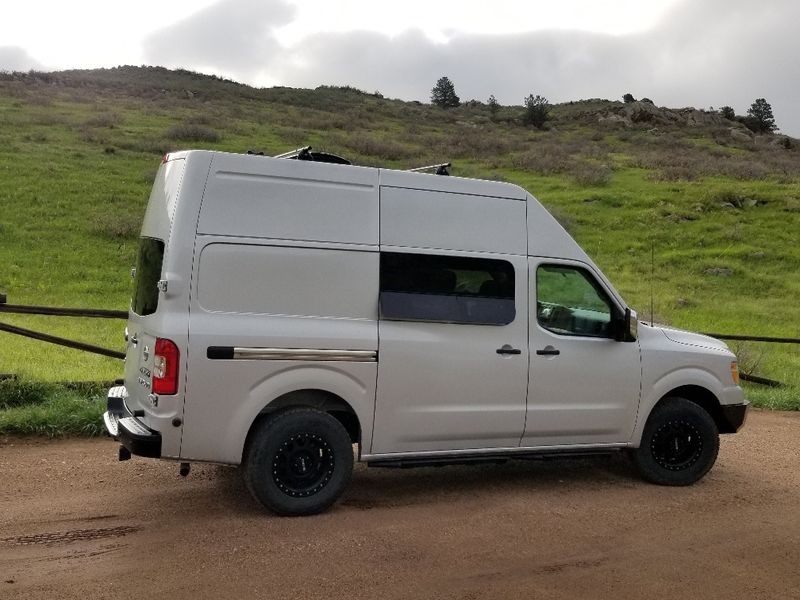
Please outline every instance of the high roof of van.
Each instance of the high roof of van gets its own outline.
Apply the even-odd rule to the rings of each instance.
[[[319,166],[321,170],[330,172],[330,169],[342,170],[375,171],[379,174],[378,185],[385,186],[411,188],[484,196],[499,197],[525,201],[528,196],[526,190],[514,184],[496,181],[441,175],[380,167],[336,164],[322,162],[300,161],[307,166]],[[242,161],[241,165],[244,170],[253,161],[278,160],[284,161],[288,159],[267,156],[202,150],[189,150],[169,153],[169,159],[185,158],[191,155],[204,153],[229,157],[240,157]]]

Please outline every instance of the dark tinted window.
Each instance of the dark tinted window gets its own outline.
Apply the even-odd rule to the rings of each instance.
[[[512,322],[515,316],[514,295],[514,270],[512,264],[505,260],[420,254],[381,253],[380,291],[381,317],[386,319],[459,323],[503,325]]]
[[[164,242],[153,238],[141,238],[135,273],[133,294],[131,308],[134,313],[144,316],[154,313],[157,309],[159,294],[157,283],[161,277],[164,248]]]

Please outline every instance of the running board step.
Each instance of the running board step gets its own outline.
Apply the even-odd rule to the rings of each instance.
[[[581,458],[613,454],[619,452],[621,448],[605,448],[594,450],[545,450],[526,452],[517,452],[499,455],[448,456],[388,459],[371,461],[367,463],[369,467],[400,468],[433,467],[460,465],[491,464],[502,464],[510,460],[540,460],[574,458]]]

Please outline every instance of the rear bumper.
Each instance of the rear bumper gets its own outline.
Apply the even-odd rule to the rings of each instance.
[[[749,406],[749,402],[744,402],[740,404],[726,405],[720,406],[723,425],[720,429],[720,433],[736,433],[745,423]]]
[[[127,393],[124,386],[117,386],[109,389],[107,401],[107,410],[103,416],[105,426],[110,436],[121,443],[131,454],[145,457],[160,458],[161,454],[162,437],[160,433],[150,429],[130,413],[125,403]]]

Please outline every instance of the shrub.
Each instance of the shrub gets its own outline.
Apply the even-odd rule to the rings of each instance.
[[[394,141],[380,138],[364,133],[357,133],[356,135],[344,136],[336,140],[342,145],[362,155],[376,157],[385,160],[401,160],[409,158],[416,155],[411,149],[404,145]]]
[[[133,139],[121,141],[117,144],[120,148],[131,151],[157,155],[161,156],[175,149],[173,144],[163,139],[138,138],[138,137]]]
[[[573,167],[573,161],[565,149],[555,145],[550,145],[546,146],[537,146],[526,152],[514,156],[511,161],[512,167],[534,172],[543,175],[552,175],[566,172]]]
[[[93,217],[90,221],[91,225],[91,230],[94,234],[114,240],[129,239],[134,239],[138,234],[141,228],[141,223],[142,215],[127,211],[115,210],[111,212],[102,213]]]
[[[202,125],[190,123],[183,123],[172,127],[166,132],[166,137],[173,140],[214,143],[219,142],[221,138],[220,134],[208,127]]]
[[[572,175],[577,183],[582,186],[588,187],[595,186],[604,186],[610,183],[612,176],[612,169],[607,165],[600,165],[584,162],[577,165],[572,171]]]
[[[623,96],[623,102],[626,103],[632,103],[636,101],[635,97],[630,93],[625,93]]]
[[[569,234],[573,236],[576,222],[573,216],[564,212],[559,207],[547,206],[548,211],[564,229]]]
[[[91,127],[113,128],[121,123],[122,119],[119,114],[109,113],[101,113],[91,117],[84,122],[84,126]]]
[[[654,181],[695,181],[698,177],[698,173],[692,167],[681,165],[675,165],[671,166],[667,166],[647,175],[647,178]]]
[[[734,121],[736,118],[735,112],[733,108],[729,106],[722,106],[719,111],[721,116],[727,120]]]
[[[504,136],[499,136],[494,131],[477,128],[465,128],[453,133],[448,139],[443,140],[445,145],[442,151],[442,155],[463,158],[482,159],[493,158],[507,154],[514,148],[514,144]]]

